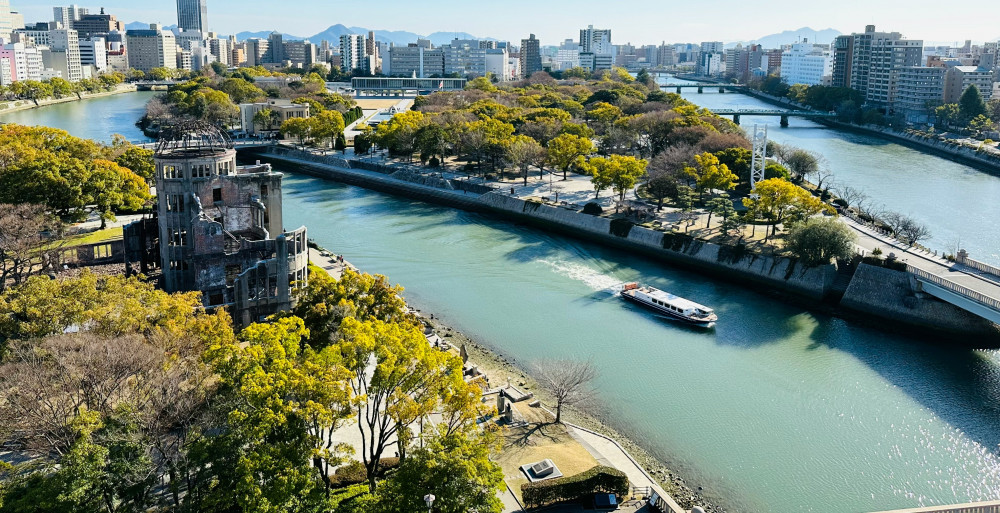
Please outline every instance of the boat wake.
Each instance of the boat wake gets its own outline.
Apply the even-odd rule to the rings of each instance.
[[[613,294],[617,294],[620,292],[622,281],[612,276],[604,274],[585,265],[561,260],[554,260],[540,259],[536,261],[550,267],[555,273],[583,283],[589,288],[595,291],[606,291]]]

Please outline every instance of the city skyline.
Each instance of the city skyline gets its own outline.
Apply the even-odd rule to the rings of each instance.
[[[658,5],[639,10],[607,9],[605,5],[592,0],[550,2],[544,5],[515,0],[501,9],[484,9],[471,5],[457,6],[438,0],[420,3],[384,0],[377,15],[366,9],[344,9],[342,5],[312,0],[300,0],[294,12],[270,12],[273,4],[259,0],[210,0],[209,30],[223,34],[274,30],[303,37],[318,33],[333,25],[360,26],[376,30],[401,30],[425,35],[435,32],[467,32],[479,37],[488,37],[516,42],[534,32],[544,46],[555,45],[566,39],[576,39],[580,28],[591,25],[612,30],[614,44],[682,43],[717,40],[728,41],[752,41],[770,34],[807,27],[817,30],[831,28],[847,33],[864,31],[864,25],[875,24],[881,30],[902,32],[907,38],[933,43],[960,44],[968,38],[978,43],[1000,39],[1000,28],[988,23],[968,24],[966,14],[941,12],[939,3],[922,0],[910,2],[906,9],[851,0],[839,3],[838,8],[818,7],[803,9],[800,3],[783,0],[769,4],[767,8],[747,9],[745,4],[730,0],[715,0],[712,9],[706,9],[704,4]],[[155,9],[137,8],[129,0],[102,0],[99,5],[79,4],[96,10],[102,7],[126,22],[136,21],[169,25],[177,23],[175,0],[158,0]],[[11,8],[21,12],[28,23],[51,19],[53,7],[63,4],[49,0],[13,0]],[[975,20],[1000,18],[1000,6],[985,4],[976,11]],[[535,14],[531,17],[524,17],[526,8]],[[306,19],[299,14],[304,11],[311,13]]]

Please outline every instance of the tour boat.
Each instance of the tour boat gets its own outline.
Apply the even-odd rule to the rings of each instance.
[[[657,312],[699,327],[709,328],[713,326],[718,318],[712,309],[694,302],[649,286],[640,286],[635,282],[624,284],[621,294],[623,299],[645,306]]]

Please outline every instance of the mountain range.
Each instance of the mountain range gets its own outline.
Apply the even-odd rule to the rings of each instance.
[[[417,39],[429,39],[433,45],[438,46],[448,43],[454,39],[481,39],[464,32],[436,32],[425,36],[411,32],[403,31],[374,30],[376,40],[383,42],[404,46],[409,43],[415,43]],[[319,33],[308,37],[283,34],[285,40],[308,40],[315,43],[325,40],[333,43],[339,41],[340,36],[352,34],[367,35],[370,29],[362,27],[347,27],[341,24],[336,24]],[[252,37],[266,38],[272,31],[265,31],[253,32],[246,31],[236,34],[236,38],[241,41]]]
[[[150,24],[143,22],[135,21],[126,24],[125,27],[126,30],[144,30],[150,28]],[[168,25],[163,27],[164,30],[172,30],[176,28],[176,25]]]
[[[806,39],[814,43],[823,44],[829,44],[833,42],[836,37],[842,35],[840,31],[830,28],[818,30],[808,27],[804,27],[796,30],[787,30],[782,32],[761,37],[751,41],[743,41],[727,43],[725,47],[730,48],[736,46],[737,43],[741,43],[745,46],[748,44],[760,44],[764,49],[779,48],[783,45],[796,43]]]

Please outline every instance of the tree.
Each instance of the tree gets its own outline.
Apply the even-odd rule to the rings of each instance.
[[[717,214],[724,222],[735,215],[736,211],[728,194],[724,193],[708,201],[707,205],[708,217],[706,223],[707,228],[711,228],[711,219],[713,214]]]
[[[939,106],[935,109],[935,115],[937,122],[945,126],[952,126],[960,123],[961,117],[960,109],[958,104],[951,103]]]
[[[252,121],[255,128],[261,131],[268,130],[272,130],[274,125],[278,120],[278,114],[271,109],[265,108],[255,113]]]
[[[968,126],[969,129],[977,134],[981,134],[988,131],[995,130],[998,125],[985,115],[980,114],[969,121]]]
[[[389,121],[381,123],[375,129],[375,140],[379,146],[388,150],[391,155],[404,156],[410,159],[416,148],[416,137],[418,129],[426,122],[424,114],[419,111],[408,111],[394,115]]]
[[[556,403],[556,423],[561,423],[561,411],[564,406],[571,406],[589,398],[593,394],[592,382],[598,375],[597,369],[592,362],[583,362],[568,360],[545,360],[535,364],[540,382],[552,393]]]
[[[40,249],[46,240],[42,232],[59,232],[59,223],[55,218],[46,214],[44,206],[35,204],[0,204],[0,292],[5,289],[9,281],[16,285],[22,283],[30,275],[45,269],[50,263],[45,257],[40,258]]]
[[[707,152],[694,156],[695,165],[686,167],[684,172],[695,180],[696,188],[699,193],[699,197],[703,198],[705,192],[715,190],[729,190],[734,187],[738,178],[725,164],[721,164],[716,156],[710,153]]]
[[[402,297],[403,287],[392,286],[384,275],[371,275],[346,269],[339,280],[334,279],[320,269],[311,267],[308,285],[297,293],[296,302],[289,314],[303,319],[309,331],[309,342],[315,348],[322,348],[334,342],[339,333],[341,323],[349,316],[361,321],[376,320],[397,323],[416,324],[416,318],[410,314]]]
[[[819,159],[814,153],[804,150],[796,148],[786,152],[782,160],[791,173],[799,179],[803,178],[819,171],[820,165]]]
[[[563,134],[556,137],[549,142],[548,151],[548,163],[553,166],[563,171],[564,180],[568,179],[568,169],[581,161],[583,157],[589,154],[593,151],[593,145],[590,140],[579,136],[567,134]]]
[[[436,122],[429,122],[417,129],[416,136],[416,146],[419,153],[421,162],[425,163],[432,158],[437,157],[439,161],[443,160],[447,150],[448,136],[444,127]]]
[[[612,155],[606,158],[597,157],[590,160],[589,166],[593,170],[595,190],[599,183],[612,188],[618,196],[619,203],[624,202],[626,193],[634,187],[645,173],[647,161],[630,156]]]
[[[426,506],[422,497],[429,493],[435,496],[434,511],[442,513],[500,513],[504,508],[498,494],[504,490],[503,471],[498,464],[490,461],[490,456],[499,452],[498,436],[488,431],[480,434],[476,432],[449,434],[438,433],[429,439],[425,439],[425,446],[412,452],[401,464],[398,470],[385,482],[380,493],[380,511],[422,511]]]
[[[855,253],[854,244],[856,237],[849,227],[836,219],[828,218],[813,218],[797,224],[790,229],[785,240],[785,248],[808,266],[828,264],[832,258],[843,259],[850,259]]]
[[[930,237],[930,231],[928,227],[910,218],[904,218],[900,225],[898,232],[904,242],[911,246],[916,245],[919,241],[924,240]]]
[[[125,149],[114,159],[115,163],[122,167],[130,170],[144,179],[149,184],[153,183],[155,169],[155,165],[153,159],[154,151],[126,143]]]
[[[520,170],[524,181],[524,185],[527,185],[528,177],[530,166],[544,161],[545,155],[545,149],[536,141],[530,137],[523,135],[516,135],[511,143],[508,147],[508,155],[512,164]]]
[[[345,127],[344,118],[340,112],[332,110],[325,110],[308,118],[311,126],[310,130],[310,134],[313,139],[322,144],[324,151],[327,147],[328,143],[332,143],[337,136],[343,133]]]
[[[225,79],[219,86],[219,90],[228,94],[233,103],[237,104],[248,103],[264,97],[265,95],[264,91],[256,86],[252,83],[242,78],[235,77]]]
[[[774,178],[758,182],[753,191],[754,196],[743,199],[744,205],[769,221],[772,227],[771,234],[776,233],[777,225],[789,220],[802,220],[824,211],[833,211],[830,207],[803,189],[785,180]]]
[[[296,138],[300,147],[303,147],[305,141],[310,138],[314,124],[306,118],[291,118],[282,123],[280,130],[283,136]]]
[[[169,69],[162,67],[154,67],[149,71],[148,75],[151,80],[159,81],[163,81],[167,80],[171,78],[171,73]]]
[[[977,85],[970,85],[963,93],[960,98],[958,104],[959,116],[960,120],[963,124],[967,124],[972,120],[978,116],[987,114],[987,109]]]
[[[90,176],[85,186],[85,192],[92,201],[101,217],[101,229],[106,228],[107,221],[115,219],[114,210],[123,208],[134,211],[140,209],[150,197],[148,184],[138,175],[114,162],[100,159],[93,161]]]
[[[339,151],[343,154],[346,153],[347,143],[346,138],[343,131],[336,135],[335,146],[335,150]]]
[[[253,323],[240,334],[242,344],[235,341],[214,345],[207,351],[207,357],[220,377],[224,393],[232,398],[224,407],[225,428],[219,436],[205,438],[200,449],[205,458],[198,462],[199,483],[189,493],[198,496],[196,509],[202,511],[227,509],[233,505],[243,511],[275,512],[292,510],[317,501],[316,476],[312,467],[316,459],[340,459],[336,452],[328,450],[316,431],[331,429],[351,415],[351,392],[347,385],[349,373],[341,363],[341,355],[330,347],[318,352],[303,343],[309,332],[300,318],[286,317],[267,324]]]
[[[374,492],[383,453],[395,437],[401,459],[405,459],[406,449],[412,437],[410,426],[419,421],[423,422],[458,383],[463,382],[461,357],[437,350],[430,346],[420,329],[410,324],[386,323],[376,319],[363,321],[348,317],[340,325],[342,337],[334,349],[344,357],[343,364],[352,374],[350,385],[356,400],[353,405],[362,439],[362,460],[367,470],[370,489]]]

